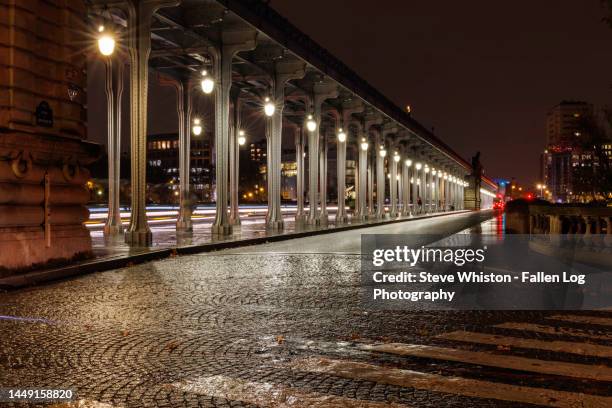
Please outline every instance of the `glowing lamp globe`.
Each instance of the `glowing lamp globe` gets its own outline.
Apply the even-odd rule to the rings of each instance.
[[[201,120],[196,118],[195,120],[194,118],[193,124],[192,131],[195,136],[197,136],[201,135],[202,131]]]
[[[306,123],[307,129],[308,131],[313,132],[316,130],[317,126],[316,122],[314,120],[312,115],[308,115],[308,118]]]
[[[113,54],[115,47],[115,39],[110,31],[106,30],[104,26],[100,26],[98,29],[99,33],[98,41],[98,45],[100,53],[105,56],[109,56]]]
[[[266,97],[265,99],[264,110],[265,115],[269,117],[273,116],[275,112],[275,107],[273,103],[271,102],[269,97]]]
[[[204,70],[203,72],[202,70],[202,75],[201,86],[202,90],[205,94],[209,94],[213,92],[214,88],[214,82],[210,76],[208,74],[206,70]]]

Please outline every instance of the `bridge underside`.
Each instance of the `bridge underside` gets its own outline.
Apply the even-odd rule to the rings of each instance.
[[[0,52],[8,56],[8,73],[0,73],[0,85],[8,90],[8,99],[0,99],[0,215],[1,265],[7,269],[24,268],[58,259],[66,260],[90,255],[91,243],[83,223],[87,218],[87,166],[100,154],[99,147],[86,142],[85,104],[86,56],[96,44],[98,25],[116,35],[116,52],[105,58],[108,114],[109,212],[105,233],[109,238],[124,234],[126,243],[141,248],[153,243],[146,213],[147,90],[150,80],[176,88],[179,125],[180,205],[176,231],[187,234],[192,230],[189,176],[193,100],[202,93],[201,80],[211,78],[215,88],[211,97],[216,191],[216,214],[210,230],[213,235],[228,236],[240,225],[238,186],[239,173],[238,142],[245,114],[258,115],[265,127],[268,207],[265,227],[276,232],[285,228],[280,205],[282,140],[289,133],[295,142],[297,170],[297,225],[326,225],[328,221],[327,201],[337,202],[339,210],[334,223],[339,225],[353,220],[378,219],[463,209],[465,187],[473,184],[475,208],[479,208],[480,174],[470,177],[473,167],[410,116],[261,1],[171,0],[92,0],[87,2],[60,0],[51,5],[41,0],[24,3],[1,1],[2,16],[13,16],[0,33]],[[119,167],[123,67],[130,72],[131,219],[124,232],[119,211]],[[356,202],[352,215],[345,210],[346,157],[357,162],[353,179]],[[338,197],[328,197],[329,155],[336,153]],[[496,187],[485,179],[488,190]]]

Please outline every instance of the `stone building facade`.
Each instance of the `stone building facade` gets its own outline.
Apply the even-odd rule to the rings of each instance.
[[[89,195],[85,187],[89,175],[85,167],[99,155],[100,147],[86,141],[86,112],[85,108],[86,58],[83,47],[84,35],[87,31],[85,3],[80,0],[0,0],[0,275],[57,261],[89,256],[92,242],[83,222],[89,217],[85,206]]]

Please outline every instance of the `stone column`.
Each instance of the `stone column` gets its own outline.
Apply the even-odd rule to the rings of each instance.
[[[190,144],[191,140],[190,136],[191,132],[191,86],[189,78],[184,78],[177,90],[178,101],[177,108],[178,113],[179,133],[179,212],[176,227],[178,231],[190,232],[192,229],[190,190]]]
[[[382,138],[378,138],[376,148],[376,191],[377,199],[376,218],[381,219],[384,217],[385,181],[384,169],[384,165],[386,154],[386,150],[384,149],[384,145],[381,139]]]
[[[129,52],[130,60],[131,150],[131,215],[130,224],[125,236],[126,242],[133,246],[149,246],[152,242],[152,234],[148,224],[146,212],[146,151],[148,74],[149,70],[148,61],[151,49],[151,24],[152,16],[159,8],[177,6],[181,2],[177,0],[153,0],[145,2],[130,0],[128,6],[128,13],[127,47]]]
[[[240,147],[238,141],[241,129],[241,121],[242,101],[240,97],[240,90],[235,90],[231,94],[233,109],[233,117],[229,141],[229,150],[230,170],[229,174],[230,194],[230,210],[229,221],[232,226],[240,226],[241,223],[239,211],[239,161]]]
[[[426,165],[425,163],[423,171],[422,185],[423,189],[423,201],[424,213],[430,213],[430,194],[431,190],[430,185],[430,180],[431,170],[427,163]]]
[[[297,200],[297,207],[295,219],[296,224],[301,224],[305,221],[304,204],[304,167],[305,137],[304,133],[306,130],[306,125],[296,128],[295,133],[296,163],[296,169],[297,173],[296,178]]]
[[[412,189],[412,201],[413,203],[412,214],[415,215],[420,213],[420,209],[418,205],[418,199],[421,193],[420,188],[420,179],[421,175],[420,174],[422,167],[422,163],[417,161],[413,170],[411,179]]]
[[[230,222],[227,209],[229,200],[228,193],[229,141],[230,135],[229,124],[230,93],[232,82],[232,59],[238,52],[255,49],[256,43],[256,32],[251,31],[222,32],[222,46],[218,49],[213,51],[213,73],[217,78],[217,88],[215,94],[215,149],[216,161],[215,165],[217,198],[216,203],[216,212],[211,232],[216,235],[228,235],[232,233],[232,226]]]
[[[448,173],[445,168],[442,185],[443,183],[443,196],[444,194],[443,203],[443,209],[445,212],[449,210],[449,201],[448,180]]]
[[[361,174],[360,165],[360,154],[361,149],[360,147],[361,141],[361,137],[357,137],[356,157],[355,158],[354,188],[355,194],[355,206],[353,214],[353,219],[357,220],[361,219],[361,204],[360,202],[361,198],[360,187],[361,189],[360,172]]]
[[[346,173],[346,146],[349,132],[348,125],[345,129],[340,129],[340,132],[344,132],[346,138],[342,141],[337,137],[337,199],[338,207],[336,215],[336,223],[339,224],[346,223],[348,219],[345,208]]]
[[[179,208],[176,226],[177,231],[182,232],[188,232],[192,231],[191,208],[189,196],[190,166],[190,144],[191,122],[191,82],[189,77],[177,79],[157,73],[159,85],[172,87],[176,90],[177,102],[179,152]]]
[[[439,210],[440,189],[438,172],[439,174],[439,168],[434,169],[435,173],[436,174],[432,174],[432,183],[433,189],[432,187],[433,203],[433,212],[438,212]]]
[[[402,165],[402,169],[403,199],[402,216],[408,216],[411,214],[410,201],[411,194],[410,187],[410,183],[412,164],[412,159],[405,159]]]
[[[375,157],[373,157],[376,153],[375,149],[369,149],[367,153],[366,157],[371,159],[366,161],[368,166],[367,169],[367,217],[375,217],[374,200],[374,168]]]
[[[328,224],[327,197],[327,155],[328,151],[327,136],[326,132],[322,132],[321,136],[320,145],[319,160],[320,158],[319,167],[320,171],[319,176],[319,188],[320,204],[319,223],[324,226]]]
[[[319,128],[321,121],[321,105],[315,103],[314,108],[313,119],[316,123],[316,129],[308,134],[308,141],[309,181],[309,212],[307,220],[307,223],[311,225],[315,225],[319,224],[318,208],[319,158]]]
[[[309,133],[308,137],[309,175],[309,211],[307,223],[311,225],[316,225],[320,223],[320,219],[318,209],[319,158],[319,136],[321,121],[321,110],[322,104],[326,99],[336,98],[338,94],[337,85],[330,80],[326,80],[315,84],[313,88],[313,118],[316,123],[316,127],[315,131]]]
[[[457,202],[456,195],[456,185],[454,181],[454,176],[450,176],[450,181],[449,186],[451,194],[450,193],[451,205],[453,209],[453,210],[457,210],[456,206]]]
[[[104,235],[109,236],[115,236],[123,233],[123,227],[120,212],[120,168],[121,146],[121,104],[123,89],[123,73],[124,63],[120,57],[114,56],[105,58],[106,74],[107,116],[108,150],[108,213],[107,220],[104,227]]]
[[[359,220],[362,221],[366,220],[368,215],[368,211],[366,207],[366,201],[367,183],[369,178],[368,171],[370,170],[368,166],[368,153],[369,145],[366,138],[362,138],[362,139],[359,145],[359,215]]]
[[[395,154],[389,158],[390,174],[390,199],[391,203],[390,208],[390,217],[395,219],[398,215],[398,184],[397,177],[398,173],[397,168],[398,162],[399,154]]]
[[[397,183],[398,195],[398,199],[397,216],[401,216],[402,215],[403,207],[403,192],[404,188],[403,183],[403,178],[402,173],[403,175],[402,165],[400,161],[397,166],[398,166],[398,173],[396,183]]]
[[[284,226],[281,209],[281,170],[282,148],[282,116],[284,107],[285,89],[285,85],[289,80],[301,78],[305,75],[305,63],[298,61],[283,61],[275,63],[275,69],[273,83],[273,102],[276,107],[274,114],[267,122],[269,129],[267,133],[268,140],[267,147],[268,152],[267,159],[268,203],[268,209],[266,217],[266,222],[267,228],[274,230],[281,230]]]

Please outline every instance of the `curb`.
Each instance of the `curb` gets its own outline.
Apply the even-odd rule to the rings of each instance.
[[[436,214],[412,218],[400,218],[392,220],[386,220],[364,224],[347,225],[319,230],[305,231],[275,235],[266,237],[248,238],[239,240],[220,242],[214,242],[189,246],[168,248],[153,250],[140,254],[90,260],[67,266],[17,275],[4,278],[0,278],[0,289],[11,290],[86,274],[120,268],[166,258],[176,255],[190,255],[240,247],[307,237],[366,228],[377,226],[441,217],[451,215],[463,214],[473,212],[468,210]]]

